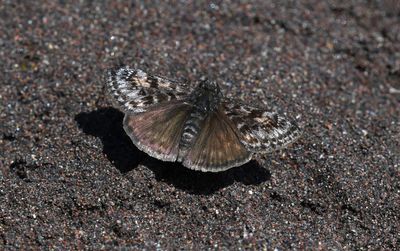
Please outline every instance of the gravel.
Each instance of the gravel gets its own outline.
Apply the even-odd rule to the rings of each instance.
[[[0,249],[138,249],[278,249],[336,249],[341,250],[400,249],[400,6],[394,1],[236,1],[162,1],[158,2],[100,1],[0,1],[0,221]],[[107,68],[125,64],[195,85],[197,80],[205,75],[219,82],[225,94],[296,118],[303,129],[303,136],[289,148],[270,154],[259,155],[249,164],[221,173],[202,173],[189,170],[176,163],[158,161],[139,151],[130,141],[122,129],[122,113],[112,106],[104,87],[104,74]]]

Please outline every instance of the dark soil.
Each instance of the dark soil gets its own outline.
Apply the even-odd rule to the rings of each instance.
[[[0,216],[0,249],[52,248],[93,249],[122,247],[136,249],[282,249],[400,249],[400,6],[396,0],[346,1],[256,1],[252,3],[183,1],[151,3],[120,1],[0,1]],[[134,147],[122,129],[122,113],[111,106],[104,87],[104,74],[107,68],[125,64],[195,85],[197,79],[206,75],[220,83],[226,95],[284,113],[298,120],[304,132],[300,140],[287,149],[264,155],[257,155],[254,161],[222,173],[202,173],[189,170],[176,163],[167,163],[151,158]]]

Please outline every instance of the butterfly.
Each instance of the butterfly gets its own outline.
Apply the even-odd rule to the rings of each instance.
[[[296,123],[276,113],[267,111],[258,107],[244,104],[223,96],[220,87],[216,82],[208,80],[199,81],[196,87],[192,88],[188,85],[147,73],[141,70],[127,67],[123,67],[110,70],[107,77],[107,89],[117,107],[124,111],[123,128],[137,148],[155,158],[165,161],[179,161],[187,168],[205,172],[218,172],[242,165],[250,161],[254,153],[267,153],[284,147],[298,138],[300,134],[300,129]]]

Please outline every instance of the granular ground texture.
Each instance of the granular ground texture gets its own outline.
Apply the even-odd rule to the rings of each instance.
[[[160,250],[177,249],[336,249],[341,250],[400,249],[400,6],[397,0],[345,1],[143,1],[0,1],[0,249],[111,249],[115,248]],[[121,111],[113,108],[104,86],[106,69],[124,64],[194,85],[203,75],[217,81],[227,96],[286,114],[298,121],[303,131],[302,137],[289,148],[268,154],[258,155],[249,164],[221,173],[204,173],[188,170],[178,163],[167,163],[152,158],[137,149],[123,131]]]

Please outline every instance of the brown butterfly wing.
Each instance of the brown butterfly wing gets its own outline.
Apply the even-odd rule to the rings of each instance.
[[[223,110],[220,109],[210,114],[209,114],[203,122],[202,128],[193,145],[183,160],[183,165],[191,169],[203,171],[216,172],[223,171],[233,167],[241,165],[248,162],[253,155],[245,149],[241,142],[236,128],[225,114]]]
[[[127,67],[116,68],[109,71],[107,77],[107,89],[113,99],[113,102],[124,111],[132,113],[139,113],[147,111],[150,107],[170,101],[183,100],[186,96],[188,92],[188,88],[185,84],[157,76],[148,74],[140,69],[134,69]]]
[[[225,100],[222,104],[227,117],[231,120],[239,132],[240,132],[242,144],[251,152],[258,153],[264,153],[269,152],[283,148],[298,139],[301,134],[301,131],[296,122],[274,112],[268,112],[262,109],[243,104],[240,104],[231,100]]]
[[[146,112],[135,114],[126,113],[123,124],[126,132],[136,146],[141,150],[153,157],[166,161],[176,161],[179,150],[179,143],[185,121],[190,111],[191,106],[180,101],[172,101],[162,104],[160,104],[147,110]]]

